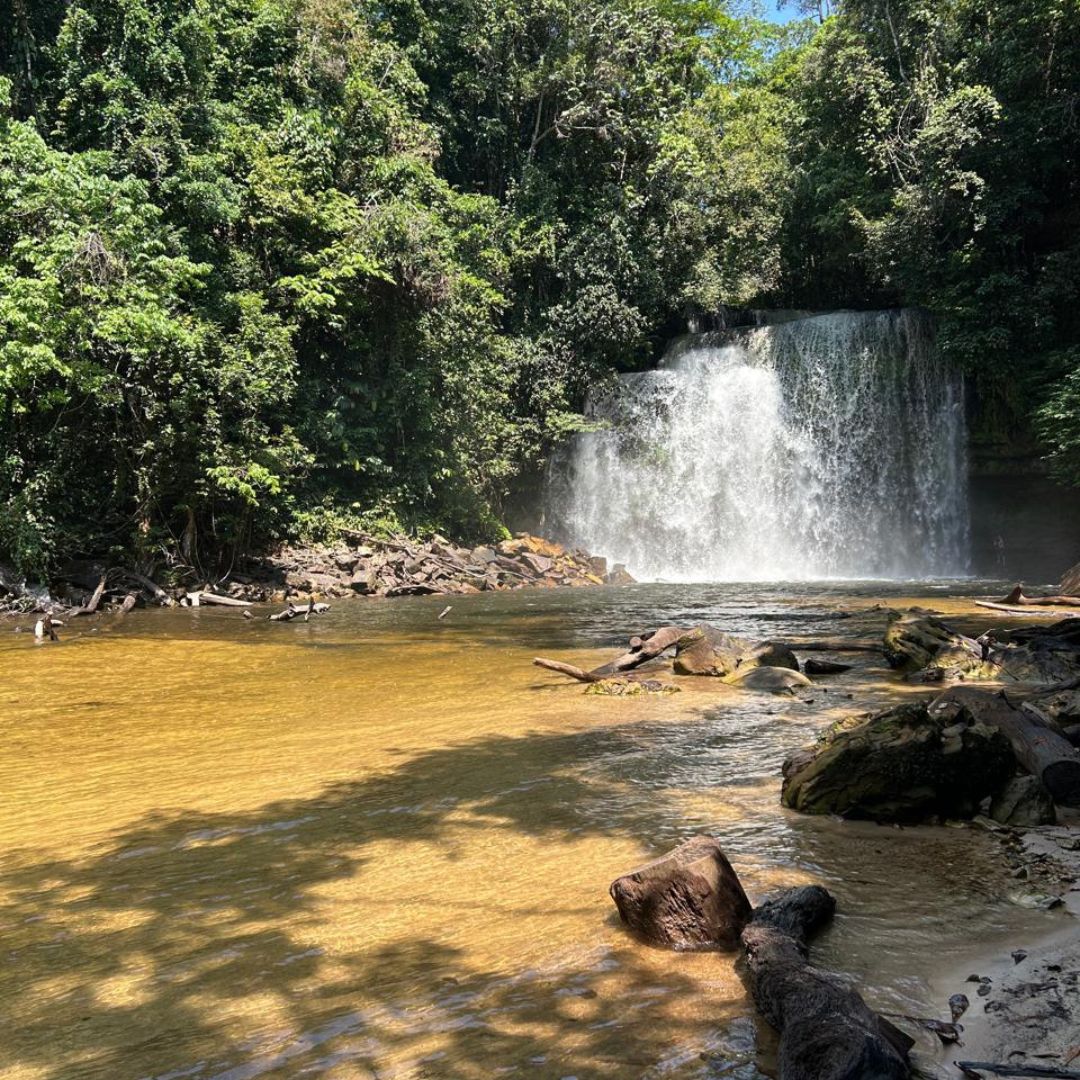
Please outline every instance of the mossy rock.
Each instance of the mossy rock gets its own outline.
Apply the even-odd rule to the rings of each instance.
[[[611,678],[588,684],[585,694],[605,696],[638,696],[646,694],[668,694],[680,691],[680,687],[654,679],[649,679],[637,681],[625,679]]]
[[[797,752],[785,762],[782,801],[788,808],[807,814],[828,814],[886,822],[915,822],[934,817],[956,818],[973,816],[981,800],[1001,789],[1015,768],[1015,760],[1006,738],[993,727],[929,715],[925,704],[912,703],[899,706],[853,725],[834,725],[816,745]]]

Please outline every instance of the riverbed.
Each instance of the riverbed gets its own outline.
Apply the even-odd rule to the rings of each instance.
[[[838,715],[880,707],[907,693],[876,654],[857,654],[855,669],[791,700],[686,678],[678,695],[604,699],[530,664],[537,654],[590,666],[618,651],[630,633],[666,622],[706,622],[757,638],[878,637],[885,621],[880,605],[921,605],[980,622],[969,598],[1002,586],[970,582],[919,585],[665,586],[527,591],[455,598],[444,619],[445,597],[345,602],[312,621],[274,624],[227,609],[152,610],[71,622],[56,645],[7,631],[0,637],[0,1076],[8,1080],[252,1080],[256,1078],[755,1077],[769,1074],[770,1034],[757,1023],[729,955],[665,953],[632,940],[619,925],[606,890],[611,878],[700,831],[719,837],[754,901],[778,886],[819,880],[838,896],[839,918],[815,946],[814,958],[860,981],[871,1004],[883,1011],[948,1018],[934,981],[980,949],[1007,951],[1061,926],[1058,913],[1024,910],[1006,900],[997,843],[976,828],[899,828],[799,817],[779,807],[780,761]]]

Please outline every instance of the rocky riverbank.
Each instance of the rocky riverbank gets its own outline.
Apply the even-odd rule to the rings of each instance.
[[[425,541],[406,537],[377,537],[353,532],[335,546],[286,547],[271,555],[243,560],[229,573],[211,581],[192,568],[175,569],[150,576],[131,569],[85,560],[72,560],[60,568],[47,586],[29,584],[0,566],[0,607],[12,612],[89,613],[112,608],[209,602],[281,602],[352,597],[392,597],[434,594],[454,595],[527,588],[582,587],[630,583],[634,580],[620,563],[609,569],[607,559],[523,533],[497,544],[463,548],[437,536]]]

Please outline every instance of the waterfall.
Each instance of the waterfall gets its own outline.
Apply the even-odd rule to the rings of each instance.
[[[676,581],[913,578],[962,575],[967,569],[968,535],[962,381],[939,362],[929,318],[918,311],[819,314],[776,325],[690,335],[673,342],[657,370],[624,376],[592,393],[586,412],[606,429],[579,434],[551,465],[546,504],[549,522],[564,540],[625,564],[639,579]]]

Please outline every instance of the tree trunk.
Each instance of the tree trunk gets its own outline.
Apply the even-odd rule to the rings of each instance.
[[[977,721],[997,728],[1008,738],[1018,762],[1030,773],[1040,779],[1057,804],[1069,807],[1080,807],[1080,754],[1063,736],[1037,720],[1031,713],[1015,708],[1003,693],[994,693],[969,687],[954,687],[937,697],[929,708],[933,712],[952,707],[965,711]]]
[[[650,633],[641,635],[631,640],[641,642],[635,647],[632,643],[631,650],[589,673],[593,676],[606,677],[635,668],[659,656],[667,649],[675,645],[689,630],[674,626],[664,626]]]
[[[542,658],[533,658],[534,665],[566,675],[579,681],[590,683],[602,681],[603,676],[593,674],[575,666],[558,661]]]
[[[900,1080],[910,1075],[907,1053],[914,1041],[870,1009],[857,992],[832,975],[808,964],[807,938],[831,919],[836,905],[831,895],[821,886],[805,886],[789,890],[759,907],[741,936],[746,953],[746,978],[755,1003],[765,1018],[780,1032],[779,1080]]]

